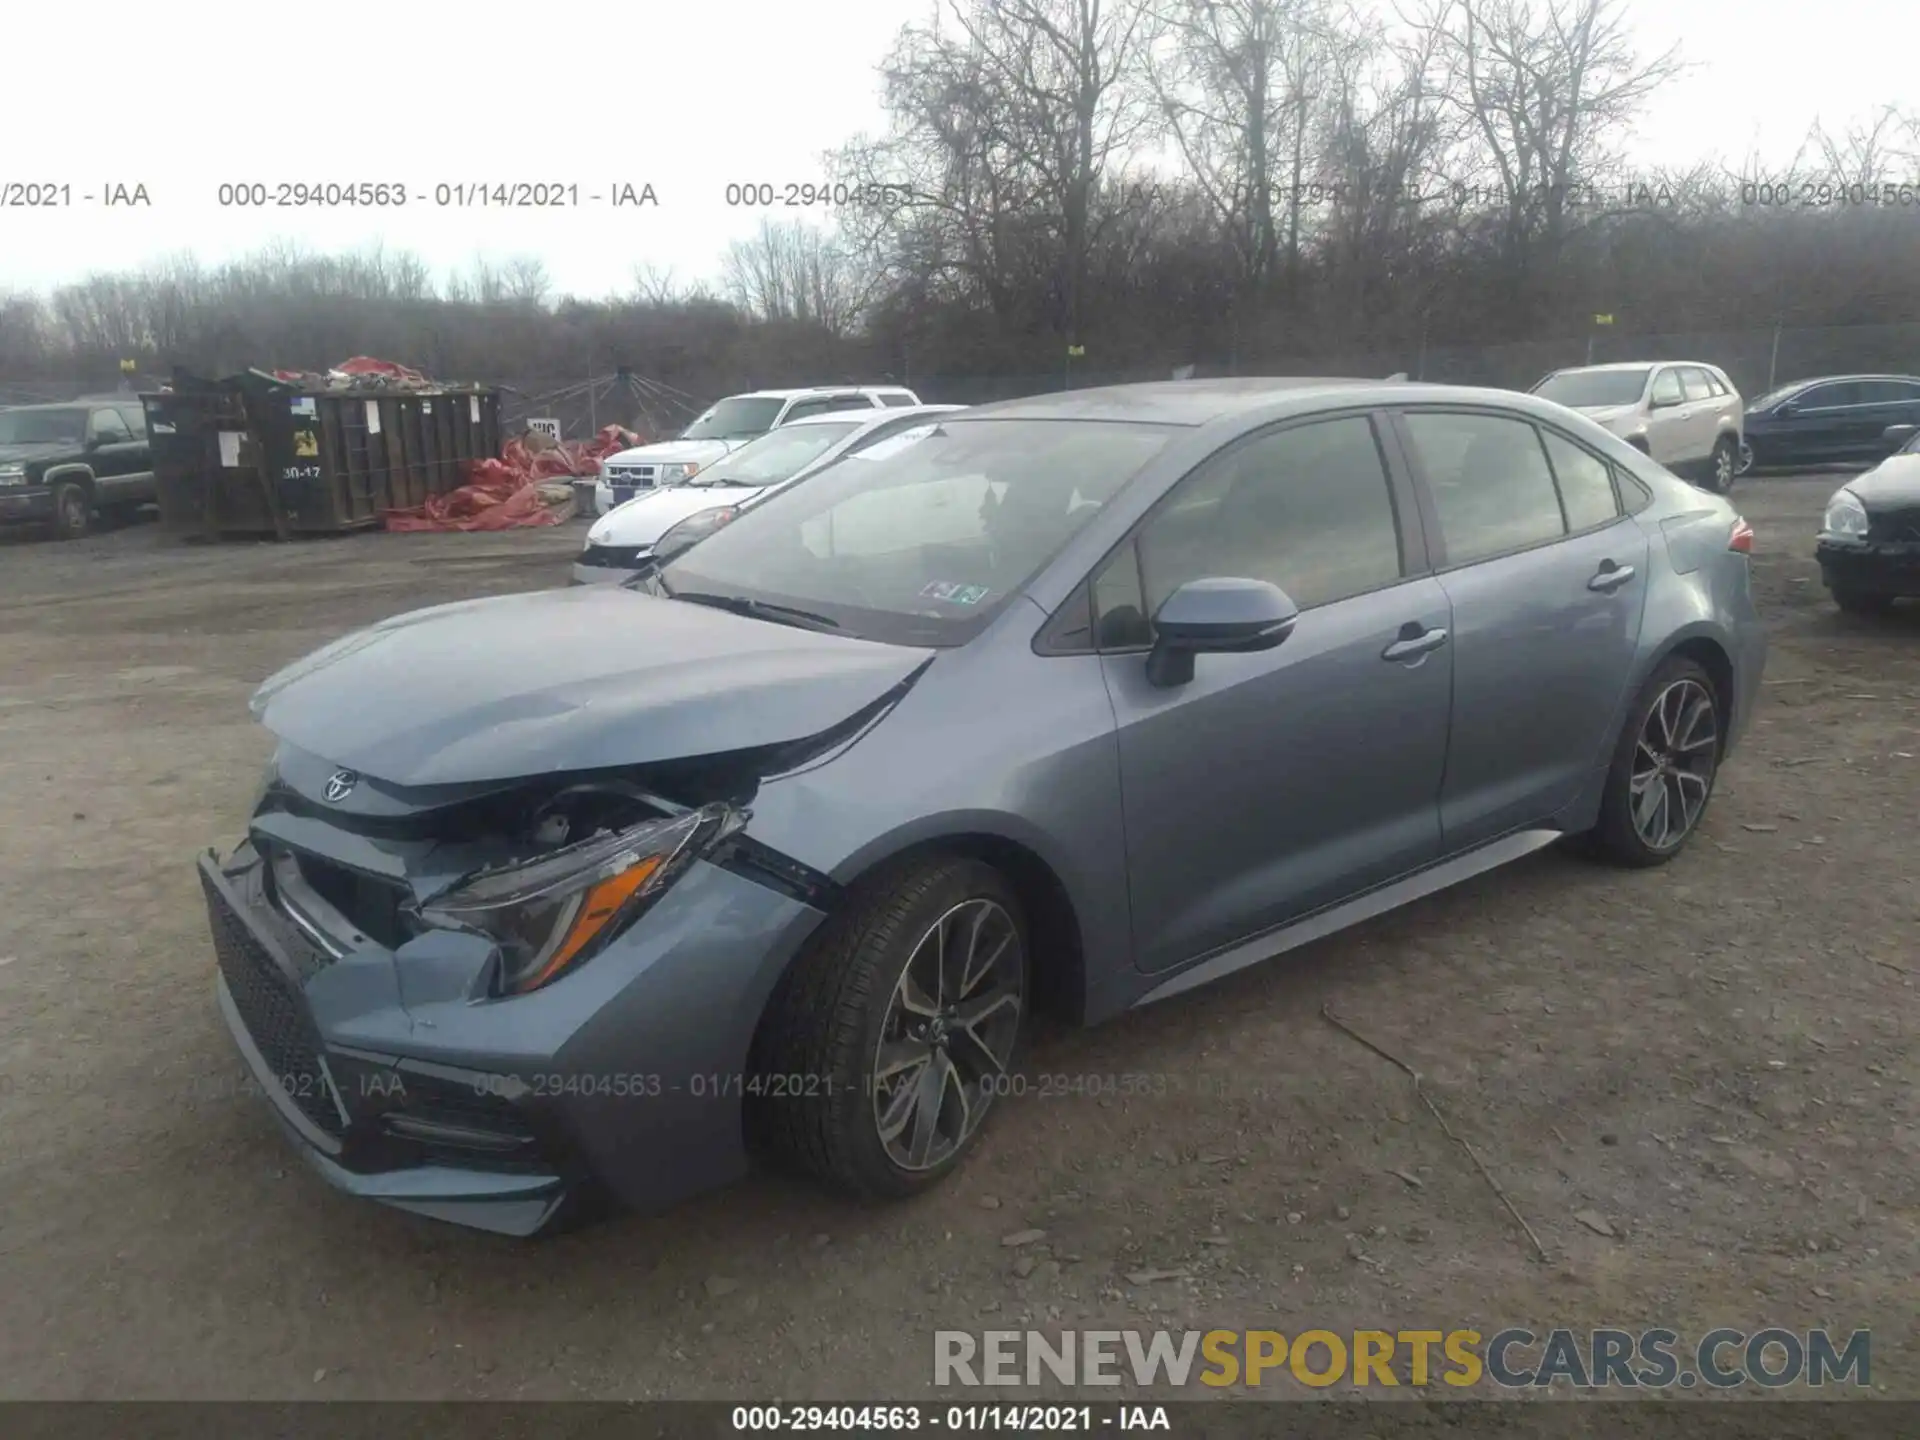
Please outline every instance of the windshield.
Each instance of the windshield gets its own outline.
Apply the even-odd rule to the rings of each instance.
[[[1591,370],[1566,372],[1549,377],[1538,384],[1531,393],[1569,407],[1589,407],[1636,404],[1644,391],[1649,371],[1645,369],[1627,370]]]
[[[741,439],[764,434],[771,428],[783,402],[777,397],[736,397],[723,400],[693,421],[677,438],[685,440]]]
[[[84,435],[87,413],[84,409],[14,409],[0,412],[0,445],[28,445],[58,443],[78,444]]]
[[[957,646],[976,635],[1179,429],[1126,422],[1006,420],[928,421],[833,462],[803,485],[776,491],[663,570],[659,586],[665,593],[763,601],[809,612],[847,633],[893,644]]]
[[[783,427],[745,445],[701,472],[690,484],[695,487],[728,485],[765,486],[787,480],[859,427],[858,419],[841,423],[825,423]]]

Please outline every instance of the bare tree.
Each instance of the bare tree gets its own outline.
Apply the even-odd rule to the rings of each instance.
[[[771,321],[792,321],[815,325],[833,335],[846,335],[856,322],[868,295],[857,262],[823,229],[798,220],[780,223],[769,220],[749,239],[731,243],[722,266],[726,296],[749,314]]]

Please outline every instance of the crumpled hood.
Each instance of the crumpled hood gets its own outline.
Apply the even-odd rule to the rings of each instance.
[[[1890,457],[1874,468],[1848,481],[1843,488],[1852,491],[1870,509],[1875,507],[1888,508],[1920,505],[1920,453],[1902,453]]]
[[[333,763],[400,786],[477,782],[648,763],[798,741],[826,730],[874,702],[918,671],[933,652],[814,632],[620,588],[594,586],[479,599],[404,614],[338,640],[268,678],[252,699],[252,711],[274,735]]]
[[[709,440],[680,440],[664,441],[619,452],[603,459],[603,466],[639,464],[698,463],[708,465],[745,442],[713,439]]]
[[[675,524],[703,510],[740,503],[763,493],[766,487],[740,486],[703,486],[694,484],[675,486],[645,493],[614,508],[589,530],[588,542],[595,545],[624,546],[652,546]]]

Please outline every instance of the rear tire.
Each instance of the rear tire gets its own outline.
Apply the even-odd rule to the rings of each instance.
[[[1724,704],[1705,669],[1685,657],[1671,657],[1657,668],[1637,697],[1619,737],[1605,783],[1599,819],[1583,848],[1596,857],[1627,868],[1646,868],[1666,864],[1683,849],[1703,819],[1711,799],[1725,732]]]
[[[91,500],[85,487],[78,482],[70,481],[57,485],[54,495],[54,516],[51,526],[54,538],[58,540],[74,540],[85,536],[91,527]]]
[[[1840,588],[1829,591],[1838,609],[1847,614],[1861,616],[1880,616],[1889,612],[1893,605],[1893,598],[1882,594]]]
[[[1026,923],[1013,889],[997,870],[965,857],[931,855],[913,859],[864,883],[805,949],[778,985],[756,1036],[748,1110],[749,1136],[771,1157],[859,1199],[903,1198],[933,1187],[959,1166],[974,1146],[1018,1050],[1031,988]]]
[[[1713,493],[1723,495],[1730,491],[1740,467],[1739,444],[1730,436],[1721,436],[1716,442],[1709,459],[1707,486]]]

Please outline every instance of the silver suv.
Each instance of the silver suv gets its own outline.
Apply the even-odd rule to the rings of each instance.
[[[1723,370],[1700,362],[1634,363],[1578,367],[1554,372],[1536,384],[1531,393],[1576,410],[1643,451],[1675,473],[1699,481],[1716,493],[1727,493],[1739,468],[1743,447],[1744,401]]]

